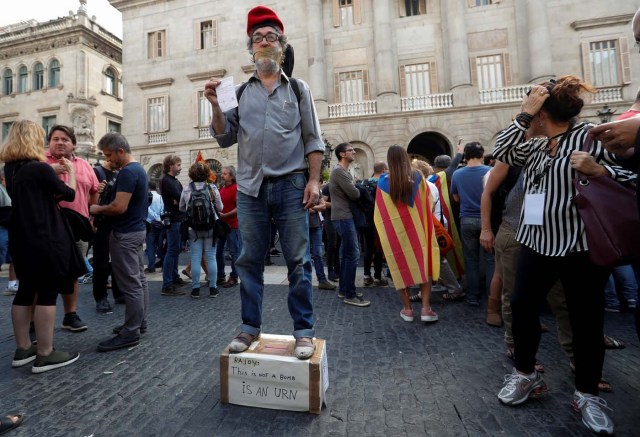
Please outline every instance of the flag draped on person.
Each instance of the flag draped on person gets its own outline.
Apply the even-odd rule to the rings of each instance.
[[[208,166],[208,164],[204,158],[201,151],[198,151],[198,153],[195,160],[195,163],[202,163]],[[216,175],[214,171],[209,167],[209,175],[207,181],[211,183],[215,183],[216,181]]]
[[[429,189],[424,179],[420,178],[414,182],[411,199],[408,204],[402,203],[395,204],[389,193],[390,188],[388,175],[384,174],[379,179],[375,202],[374,223],[379,234],[382,247],[396,289],[403,289],[412,285],[425,283],[431,278],[436,281],[439,277],[440,263],[439,248],[434,230],[432,209],[433,199],[430,194]]]
[[[448,225],[448,231],[454,242],[454,250],[449,251],[446,256],[448,262],[451,267],[453,272],[457,277],[461,277],[464,272],[464,261],[462,249],[462,244],[455,220],[452,214],[452,210],[449,193],[449,189],[445,172],[443,171],[438,173],[434,174],[429,177],[429,181],[433,183],[438,189],[440,196],[442,213]]]

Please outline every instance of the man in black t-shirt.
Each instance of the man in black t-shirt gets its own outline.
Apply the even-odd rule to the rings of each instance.
[[[98,351],[109,351],[133,346],[138,344],[142,333],[146,332],[147,326],[146,318],[149,299],[147,282],[144,273],[143,254],[142,250],[146,232],[145,222],[148,206],[148,182],[146,173],[141,165],[133,159],[128,142],[121,134],[111,132],[102,137],[97,145],[105,156],[119,171],[113,190],[115,194],[111,203],[104,205],[91,205],[90,212],[94,215],[105,215],[111,218],[113,227],[109,242],[113,273],[125,298],[125,320],[123,325],[113,329],[116,336],[98,343]]]

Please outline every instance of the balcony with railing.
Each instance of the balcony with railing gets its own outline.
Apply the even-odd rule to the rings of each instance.
[[[377,103],[374,99],[373,101],[367,101],[343,103],[334,104],[328,106],[329,114],[329,118],[349,117],[358,116],[375,115],[377,112]]]
[[[491,104],[513,102],[520,102],[527,91],[531,88],[531,84],[526,84],[522,85],[513,86],[479,90],[480,104]]]
[[[614,87],[598,88],[596,93],[591,102],[595,104],[611,102],[623,101],[622,90],[623,88],[620,86]]]
[[[199,128],[198,129],[198,139],[211,139],[212,137],[209,130],[209,127],[201,127]]]
[[[441,93],[439,94],[432,94],[423,96],[407,97],[401,98],[401,112],[424,110],[447,108],[453,108],[453,93]]]
[[[166,144],[167,142],[167,134],[166,132],[163,132],[159,133],[149,133],[148,136],[148,144],[151,145],[162,144]]]

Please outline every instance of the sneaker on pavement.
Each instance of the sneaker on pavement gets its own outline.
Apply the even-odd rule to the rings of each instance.
[[[100,342],[97,347],[97,351],[104,352],[111,351],[119,349],[126,348],[138,345],[140,341],[139,337],[135,337],[127,338],[123,337],[118,334],[110,339]]]
[[[214,287],[210,287],[210,293],[209,297],[211,298],[215,298],[219,296],[219,292],[218,288]]]
[[[547,391],[547,386],[539,373],[534,371],[534,375],[530,377],[522,375],[514,368],[511,374],[505,375],[503,386],[498,395],[499,400],[506,405],[518,405],[523,403],[530,397],[536,397]]]
[[[217,278],[216,285],[223,285],[226,281],[226,277],[224,276],[222,276]]]
[[[328,277],[329,280],[335,282],[339,282],[339,276],[334,274],[329,274]]]
[[[334,290],[336,289],[336,285],[326,280],[319,282],[318,287],[319,289],[330,290]]]
[[[72,313],[65,314],[61,328],[69,330],[73,332],[80,332],[84,331],[88,329],[88,327],[80,318],[75,312],[70,312]]]
[[[422,308],[421,313],[421,321],[424,322],[435,322],[439,320],[437,313],[430,308]]]
[[[169,287],[162,288],[161,295],[166,296],[179,296],[184,295],[187,293],[185,291],[176,289],[177,288],[173,286],[169,286]]]
[[[191,298],[197,299],[200,298],[200,288],[195,288],[191,290],[191,295],[190,293]]]
[[[581,413],[583,424],[590,430],[596,433],[610,435],[614,434],[614,424],[605,411],[606,410],[613,411],[608,406],[606,401],[600,397],[575,390],[572,405],[576,412]]]
[[[188,282],[179,277],[173,281],[173,284],[176,285],[180,286],[188,284]],[[190,275],[189,277],[191,277]]]
[[[32,366],[32,373],[38,374],[66,366],[76,361],[79,357],[79,353],[70,354],[69,352],[58,351],[54,349],[48,356],[37,355]]]
[[[11,296],[16,294],[18,289],[18,284],[16,284],[12,286],[8,285],[3,289],[3,295],[7,296]]]
[[[312,338],[304,337],[296,338],[295,344],[295,348],[294,352],[296,357],[301,360],[305,360],[310,358],[314,354],[315,350],[315,346]]]
[[[370,301],[365,300],[360,297],[355,297],[353,298],[346,298],[342,301],[346,304],[354,306],[363,307],[367,307],[370,305]]]
[[[156,269],[154,268],[145,268],[144,271],[144,273],[155,273],[156,271]]]
[[[228,347],[230,352],[234,353],[238,353],[246,351],[250,346],[253,342],[259,339],[260,334],[253,335],[245,332],[242,332],[235,337],[231,342]]]
[[[382,278],[378,279],[374,279],[373,284],[375,286],[388,286],[389,284],[388,280],[385,278]]]
[[[363,280],[363,285],[365,286],[369,286],[373,285],[374,281],[372,277],[370,276],[365,276]]]
[[[414,314],[412,309],[410,309],[408,310],[403,308],[400,313],[400,317],[405,321],[408,322],[412,322],[414,319]]]
[[[112,313],[113,309],[110,303],[109,302],[107,297],[103,297],[100,301],[96,303],[96,311],[100,313]]]
[[[19,367],[28,364],[36,359],[37,351],[36,345],[32,345],[28,349],[24,349],[18,348],[16,349],[12,363],[12,367]]]
[[[448,290],[446,286],[441,285],[437,283],[432,285],[431,290],[433,292],[445,292]]]
[[[344,299],[346,297],[343,292],[339,291],[337,297],[340,299]]]

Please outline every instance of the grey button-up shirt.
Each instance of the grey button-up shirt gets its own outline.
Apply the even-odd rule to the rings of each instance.
[[[225,112],[226,120],[224,133],[217,134],[210,125],[210,131],[221,147],[226,148],[238,142],[238,156],[237,183],[239,191],[253,197],[257,197],[264,177],[275,177],[306,169],[305,156],[313,152],[324,152],[319,123],[310,89],[306,83],[297,78],[301,96],[299,105],[295,94],[289,83],[289,79],[283,72],[270,95],[262,85],[256,74],[250,78],[241,96],[238,108]]]

